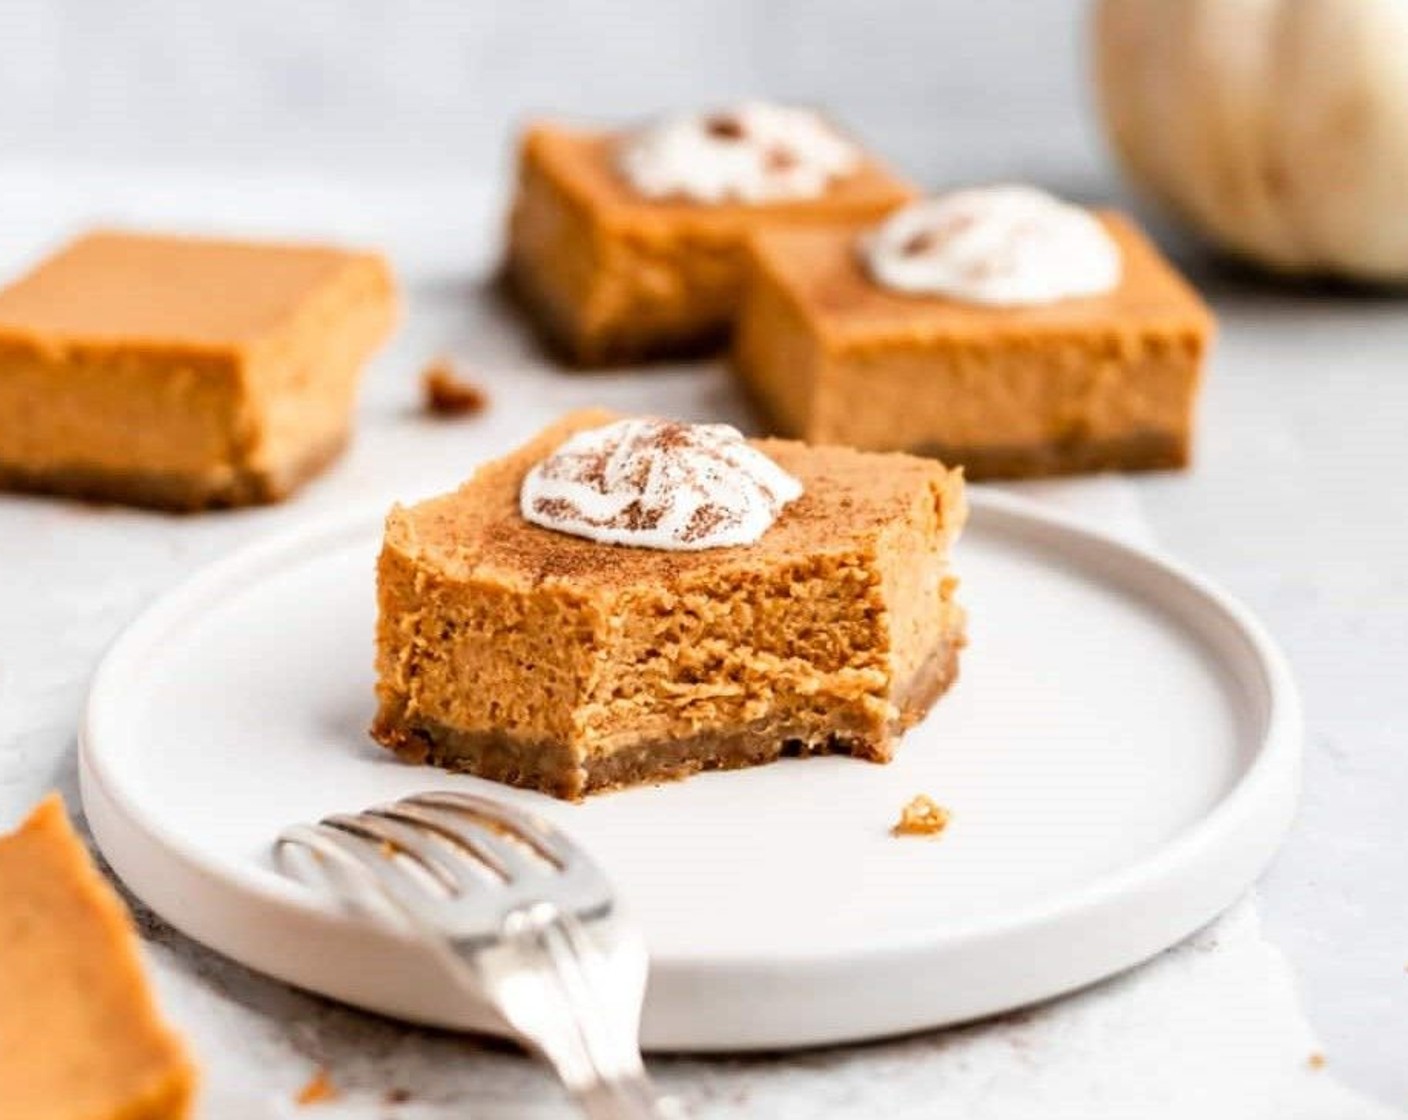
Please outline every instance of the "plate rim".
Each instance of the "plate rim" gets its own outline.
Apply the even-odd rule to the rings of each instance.
[[[975,518],[994,519],[999,530],[1037,532],[1047,539],[1067,537],[1083,552],[1092,549],[1121,564],[1133,564],[1186,590],[1223,620],[1252,656],[1266,702],[1263,726],[1247,737],[1256,750],[1234,783],[1211,808],[1134,863],[1109,871],[1066,893],[992,917],[930,929],[895,931],[859,949],[794,945],[785,957],[736,945],[717,950],[675,953],[661,960],[667,969],[702,984],[714,977],[773,974],[780,967],[805,973],[913,958],[1088,918],[1122,897],[1156,885],[1204,859],[1260,814],[1277,817],[1273,836],[1251,879],[1261,872],[1286,834],[1298,796],[1302,726],[1300,697],[1284,654],[1249,609],[1204,577],[1155,548],[1140,546],[1014,494],[970,487],[970,502]],[[147,813],[130,796],[112,770],[114,759],[96,745],[122,733],[109,725],[123,710],[123,681],[173,623],[208,605],[213,591],[249,586],[276,568],[297,563],[349,542],[385,517],[386,506],[364,506],[320,516],[245,545],[205,565],[153,600],[107,648],[93,677],[78,732],[84,806],[99,791],[131,825],[206,876],[275,906],[296,908],[305,918],[344,919],[333,902],[255,863],[237,872]],[[1123,589],[1187,621],[1189,611],[1170,606],[1166,597],[1135,586],[1134,576]]]

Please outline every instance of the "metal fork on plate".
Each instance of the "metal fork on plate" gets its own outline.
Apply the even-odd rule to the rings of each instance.
[[[433,791],[354,814],[333,815],[315,825],[295,825],[280,834],[274,850],[283,869],[305,881],[322,880],[347,905],[355,905],[369,887],[444,960],[466,992],[489,1002],[522,1040],[552,1064],[570,1094],[591,1120],[684,1120],[680,1104],[656,1093],[643,1067],[637,1032],[647,970],[647,957],[639,934],[621,915],[609,882],[581,849],[545,821],[486,798],[460,793]]]

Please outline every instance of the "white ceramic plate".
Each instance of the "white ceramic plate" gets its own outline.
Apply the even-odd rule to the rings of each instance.
[[[648,1049],[732,1050],[821,1044],[910,1031],[993,1014],[1082,986],[1139,962],[1192,932],[1240,895],[1270,859],[1293,814],[1300,751],[1297,699],[1281,658],[1245,611],[1177,567],[994,494],[979,494],[956,561],[973,623],[959,683],[884,767],[845,758],[807,759],[607,795],[576,805],[397,762],[367,739],[372,684],[373,568],[380,514],[315,526],[220,562],[152,607],[111,649],[94,683],[81,745],[84,806],[103,852],[135,894],[188,935],[264,973],[381,1013],[442,1025],[487,1029],[493,1020],[456,1000],[428,961],[392,931],[352,920],[273,870],[269,842],[282,826],[429,788],[477,788],[530,805],[570,830],[611,873],[642,925],[654,960],[643,1030]],[[954,821],[941,839],[893,838],[888,831],[905,801],[924,791],[951,809]]]

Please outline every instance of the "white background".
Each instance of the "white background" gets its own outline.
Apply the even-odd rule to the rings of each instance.
[[[832,105],[882,150],[928,177],[1052,172],[1092,177],[1098,167],[1098,146],[1082,111],[1081,5],[1072,0],[673,0],[545,2],[538,0],[245,0],[217,3],[180,0],[6,0],[0,7],[0,143],[59,155],[291,163],[377,174],[412,163],[460,166],[502,159],[513,123],[538,110],[618,117],[759,92]]]
[[[164,0],[5,0],[0,5],[0,173],[14,173],[32,198],[74,174],[196,165],[218,169],[281,168],[308,181],[360,184],[424,177],[450,231],[465,228],[448,184],[501,174],[514,122],[539,109],[610,118],[755,93],[824,103],[927,185],[1001,177],[1028,178],[1087,199],[1123,198],[1099,141],[1083,71],[1083,6],[1063,0],[786,0],[657,0],[651,3],[414,3],[391,0],[254,0],[216,5]],[[1336,1074],[1389,1102],[1408,1102],[1408,824],[1408,720],[1408,495],[1408,304],[1402,296],[1270,285],[1170,241],[1218,310],[1223,330],[1205,401],[1198,466],[1188,475],[1140,480],[1143,507],[1165,545],[1251,603],[1287,648],[1306,695],[1309,724],[1307,791],[1297,831],[1263,885],[1267,927],[1300,969],[1310,1012]],[[29,208],[0,210],[0,259],[7,268],[35,247]],[[0,616],[0,704],[7,662],[16,658]],[[43,733],[62,734],[76,714],[63,711]],[[187,196],[183,221],[200,212]]]

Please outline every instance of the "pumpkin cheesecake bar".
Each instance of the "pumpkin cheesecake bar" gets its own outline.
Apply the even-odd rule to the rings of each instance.
[[[0,838],[0,1115],[7,1120],[181,1120],[191,1114],[196,1076],[183,1045],[161,1019],[143,973],[139,942],[126,909],[92,863],[65,815],[61,800],[55,794],[40,804],[17,832]]]
[[[0,293],[0,486],[184,511],[280,500],[335,458],[346,442],[362,365],[389,332],[395,312],[394,284],[379,255],[322,247],[254,243],[99,231],[80,238]]]
[[[1023,186],[965,191],[899,211],[879,227],[758,231],[749,242],[750,266],[732,366],[775,432],[816,442],[935,455],[979,480],[1109,469],[1134,470],[1182,467],[1190,460],[1195,411],[1214,320],[1203,302],[1129,220],[1112,212],[1090,213]]]
[[[605,131],[538,123],[527,129],[520,147],[516,196],[509,221],[506,277],[544,337],[572,364],[592,367],[693,354],[722,346],[735,316],[743,268],[742,240],[754,230],[876,220],[912,197],[912,189],[810,110],[756,103],[718,112],[686,114],[636,129]]]
[[[947,553],[966,516],[961,474],[930,460],[779,441],[745,441],[732,428],[583,413],[571,414],[519,450],[482,468],[456,492],[389,513],[378,570],[377,693],[380,704],[372,734],[408,761],[432,763],[573,799],[593,791],[763,763],[785,754],[842,753],[887,761],[902,730],[920,718],[954,679],[965,626]]]

